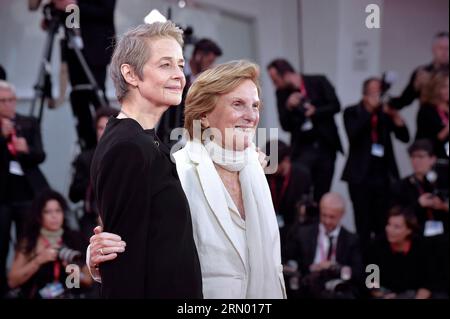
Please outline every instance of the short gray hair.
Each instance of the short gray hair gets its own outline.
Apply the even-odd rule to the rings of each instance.
[[[116,90],[117,99],[121,102],[128,92],[128,85],[121,73],[121,65],[125,64],[129,64],[141,81],[143,77],[143,68],[150,55],[150,48],[146,40],[154,38],[165,38],[170,37],[176,40],[183,47],[183,30],[170,21],[165,22],[157,22],[150,24],[142,24],[133,29],[128,31],[121,37],[116,46],[112,58],[110,68],[110,74]]]
[[[2,80],[0,80],[0,90],[9,90],[13,92],[15,95],[16,93],[15,86],[10,83],[6,81]]]

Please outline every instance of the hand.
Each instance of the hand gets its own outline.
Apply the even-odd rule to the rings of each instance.
[[[122,238],[115,234],[104,232],[101,226],[97,226],[94,230],[95,235],[90,238],[90,256],[89,267],[94,268],[98,265],[103,262],[112,260],[117,257],[117,253],[121,253],[125,251],[126,243],[120,239]]]
[[[57,250],[56,250],[52,248],[45,248],[36,256],[36,260],[39,265],[41,265],[50,262],[55,261],[57,257]]]
[[[315,114],[316,110],[316,107],[313,105],[309,103],[305,103],[305,107],[306,111],[305,112],[305,116],[309,118],[310,117]]]
[[[439,210],[448,211],[448,204],[444,201],[438,196],[432,196],[431,202],[432,200],[432,205],[431,207],[435,210]]]
[[[292,111],[294,108],[298,108],[301,100],[302,98],[302,94],[299,92],[293,92],[289,97],[287,101],[287,106],[288,110]]]
[[[312,272],[325,270],[330,268],[332,264],[332,262],[330,261],[324,261],[319,263],[313,264],[310,267],[310,269]]]
[[[77,1],[75,0],[54,0],[52,1],[54,5],[57,10],[65,11],[67,6],[73,4],[77,4]]]
[[[419,197],[418,201],[421,207],[428,208],[433,208],[434,201],[433,197],[435,197],[430,193],[424,193]]]
[[[1,118],[0,121],[1,133],[4,138],[6,138],[11,135],[14,131],[14,127],[13,122],[9,119],[5,118]]]
[[[392,120],[396,126],[402,126],[405,124],[403,119],[400,114],[398,110],[389,106],[390,105],[385,104],[384,106],[383,104],[383,112],[389,116]]]
[[[26,140],[22,137],[13,137],[12,142],[17,152],[28,154],[29,152],[29,148]]]
[[[263,152],[261,150],[258,146],[256,149],[256,150],[258,154],[258,159],[263,169],[267,167],[268,162],[267,159],[267,155]]]

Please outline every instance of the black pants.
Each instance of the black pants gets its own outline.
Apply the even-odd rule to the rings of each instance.
[[[330,190],[334,173],[336,156],[336,151],[318,143],[303,145],[297,149],[295,153],[299,154],[293,158],[293,161],[300,163],[307,167],[310,172],[311,179],[314,191],[314,199],[317,204],[319,202],[321,197]]]
[[[19,202],[8,204],[0,204],[0,299],[8,289],[6,278],[6,266],[10,243],[10,235],[12,222],[15,223],[17,233],[16,237],[19,239],[23,234],[24,230],[24,226],[27,221],[30,209],[31,203],[27,201],[25,202]]]
[[[77,120],[76,130],[77,132],[80,145],[83,150],[89,149],[95,147],[96,143],[96,132],[93,113],[101,106],[101,102],[97,98],[94,91],[90,89],[79,89],[75,86],[82,84],[88,85],[89,83],[88,79],[79,61],[76,56],[75,52],[71,50],[67,50],[65,57],[68,64],[69,74],[72,90],[70,97],[72,111]],[[107,67],[106,65],[88,65],[100,89],[105,92],[106,71]]]
[[[372,235],[376,236],[382,234],[385,229],[390,187],[388,182],[371,185],[368,182],[355,184],[351,183],[348,184],[349,192],[352,201],[354,213],[354,217],[357,233],[360,239],[362,250],[363,252],[367,252],[369,248]]]

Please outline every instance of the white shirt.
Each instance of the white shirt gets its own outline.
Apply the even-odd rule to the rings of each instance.
[[[335,257],[336,259],[335,252],[337,243],[337,239],[339,235],[341,227],[339,224],[333,231],[328,234],[326,233],[326,229],[321,222],[319,225],[319,233],[317,241],[315,256],[314,260],[314,264],[317,264],[326,261],[329,248],[329,241],[328,237],[330,234],[333,238],[332,240],[334,248],[334,252],[331,257],[331,261],[335,263]]]

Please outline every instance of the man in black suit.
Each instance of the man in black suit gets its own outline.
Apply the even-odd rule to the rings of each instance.
[[[408,208],[415,214],[423,235],[429,237],[448,233],[448,213],[449,209],[448,202],[445,197],[448,196],[448,176],[437,176],[436,180],[433,179],[433,168],[436,163],[437,159],[433,150],[433,145],[430,140],[423,139],[417,140],[407,149],[409,154],[413,170],[413,174],[405,177],[393,185],[391,195],[391,206],[397,205]]]
[[[326,193],[322,198],[319,205],[320,213],[320,222],[298,228],[289,241],[287,250],[288,258],[297,262],[301,280],[300,291],[300,296],[320,298],[329,297],[355,297],[361,284],[363,272],[363,267],[358,237],[345,229],[341,222],[345,212],[345,203],[342,197],[336,193]],[[339,292],[338,284],[345,284],[345,289]]]
[[[195,43],[191,58],[189,59],[189,63],[186,63],[184,71],[186,79],[186,84],[183,90],[182,99],[181,103],[177,106],[173,106],[166,111],[162,117],[158,126],[157,133],[158,137],[166,144],[170,147],[178,141],[170,139],[171,131],[176,128],[183,128],[184,124],[184,106],[187,93],[191,85],[200,73],[210,68],[215,63],[216,59],[222,56],[222,50],[214,41],[204,38],[199,40]]]
[[[45,160],[45,155],[42,144],[40,130],[37,120],[31,117],[23,116],[16,113],[16,96],[14,87],[7,82],[0,80],[0,195],[0,296],[5,292],[6,286],[5,269],[9,246],[11,225],[14,220],[18,238],[23,233],[23,224],[27,217],[31,202],[36,194],[48,186],[47,181],[37,166]]]
[[[392,182],[399,179],[399,175],[392,144],[391,133],[395,134],[396,138],[405,143],[409,141],[409,132],[398,111],[382,105],[380,100],[381,88],[381,80],[377,78],[368,78],[363,85],[363,97],[361,102],[344,110],[344,122],[350,146],[349,155],[343,173],[342,179],[348,183],[349,191],[353,206],[356,227],[364,252],[368,247],[372,232],[379,234],[383,233],[386,222],[385,217],[388,204],[388,191]]]
[[[336,156],[337,151],[343,151],[334,119],[334,115],[340,111],[340,104],[333,87],[326,77],[321,75],[304,75],[296,73],[294,69],[289,62],[283,59],[276,59],[269,64],[267,68],[276,90],[279,119],[283,129],[291,133],[292,160],[299,162],[309,168],[314,188],[314,198],[317,203],[325,192],[329,192],[333,176]]]

